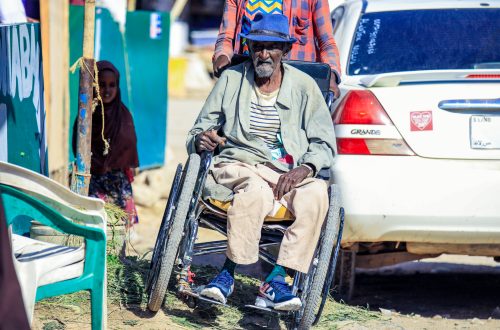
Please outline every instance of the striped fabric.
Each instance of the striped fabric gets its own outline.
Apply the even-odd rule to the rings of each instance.
[[[289,18],[290,31],[290,35],[298,39],[288,56],[288,59],[328,63],[337,77],[337,81],[340,82],[340,69],[339,55],[336,43],[333,37],[333,30],[330,17],[330,12],[328,0],[282,0],[282,13]],[[247,3],[251,0],[225,0],[225,6],[217,40],[213,59],[214,61],[221,55],[226,55],[230,60],[234,54],[242,54],[241,42],[239,35],[243,27],[243,19],[245,16]]]
[[[281,137],[281,122],[277,111],[275,105],[279,91],[279,89],[269,94],[265,94],[259,91],[257,87],[254,85],[251,97],[250,110],[250,133],[263,141],[267,146],[271,154],[273,160],[277,160],[284,164],[291,169],[294,163],[293,158],[286,151],[283,145]]]
[[[263,14],[272,14],[277,13],[282,14],[282,6],[283,0],[248,0],[246,7],[246,17],[252,20],[256,13],[260,12]]]
[[[263,140],[271,151],[272,150],[280,147],[280,143],[278,139],[278,133],[279,135],[281,125],[279,116],[275,106],[276,101],[279,89],[271,94],[264,94],[259,91],[257,87],[254,86],[251,98],[250,121],[250,134],[254,135]]]
[[[266,14],[282,14],[282,8],[283,0],[248,0],[245,9],[245,13],[242,20],[242,33],[247,34],[250,30],[251,22],[257,13]],[[249,50],[246,39],[242,37],[241,42],[241,54],[245,55],[249,55]]]

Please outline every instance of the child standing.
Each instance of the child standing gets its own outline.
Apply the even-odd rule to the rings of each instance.
[[[119,85],[119,73],[113,64],[107,61],[97,61],[99,88],[104,110],[99,102],[92,116],[91,161],[91,178],[89,190],[89,196],[99,198],[107,202],[115,204],[127,212],[128,218],[126,226],[129,228],[138,222],[137,211],[134,203],[131,183],[133,179],[133,172],[139,165],[137,149],[137,139],[132,116],[126,106],[122,103]],[[73,150],[76,151],[76,137],[77,121],[73,129]],[[103,125],[103,111],[104,113],[104,139],[109,143],[109,148],[106,148],[102,135]]]

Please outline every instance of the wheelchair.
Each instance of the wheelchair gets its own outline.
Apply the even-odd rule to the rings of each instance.
[[[214,230],[224,235],[227,233],[226,211],[231,203],[214,200],[202,193],[205,185],[216,184],[209,171],[213,153],[204,152],[200,155],[195,154],[190,155],[183,169],[179,163],[176,171],[152,256],[146,289],[149,297],[148,308],[156,313],[162,306],[170,279],[174,279],[177,293],[190,307],[195,307],[198,302],[203,301],[215,304],[221,303],[198,295],[201,289],[194,285],[190,267],[194,256],[225,252],[227,245],[227,240],[196,243],[198,228],[202,227]],[[308,274],[294,272],[292,290],[302,300],[302,307],[299,311],[289,312],[282,312],[252,305],[246,307],[279,314],[284,319],[290,329],[307,329],[318,322],[328,295],[334,276],[343,228],[344,211],[340,203],[340,193],[337,185],[333,184],[329,187],[329,208]],[[259,244],[259,258],[273,265],[277,260],[267,248],[275,246],[279,247],[287,226],[293,221],[293,215],[284,206],[272,217],[267,217],[264,223]],[[286,61],[290,64],[311,75],[320,86],[329,108],[333,100],[329,90],[330,68],[327,64],[292,61]],[[324,174],[326,169],[319,172],[318,177],[327,179]]]

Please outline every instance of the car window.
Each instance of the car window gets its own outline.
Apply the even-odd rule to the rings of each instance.
[[[359,75],[406,71],[425,70],[489,68],[500,68],[500,9],[454,9],[420,10],[368,13],[361,16],[353,39],[348,66],[348,75]]]

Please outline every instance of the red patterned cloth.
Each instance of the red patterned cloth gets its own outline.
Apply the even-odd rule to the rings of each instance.
[[[130,176],[131,172],[129,171],[116,170],[114,171],[110,171],[102,175],[97,175],[99,174],[92,175],[89,187],[89,196],[98,198],[108,203],[112,203],[124,210],[127,214],[126,228],[129,228],[138,223],[139,220],[133,196]]]
[[[283,14],[289,18],[290,31],[290,35],[298,40],[293,46],[291,51],[288,56],[288,59],[316,62],[328,63],[337,77],[337,82],[340,82],[340,66],[338,49],[335,41],[333,37],[333,29],[330,17],[330,12],[328,0],[283,0]],[[230,60],[234,54],[242,54],[241,43],[239,36],[242,28],[242,22],[246,9],[247,0],[226,0],[218,37],[215,46],[214,61],[221,55],[226,55]]]

